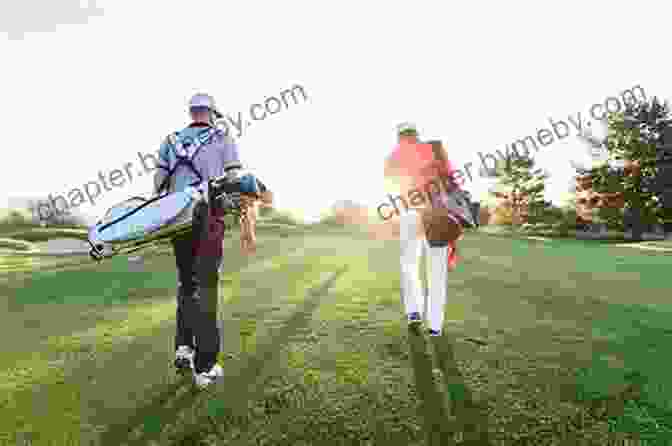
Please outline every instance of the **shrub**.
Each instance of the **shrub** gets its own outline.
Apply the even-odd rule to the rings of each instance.
[[[0,249],[7,249],[21,251],[29,251],[34,249],[34,247],[31,243],[21,240],[6,239],[0,238]]]
[[[29,242],[42,242],[57,238],[74,238],[82,240],[87,240],[87,232],[82,230],[76,230],[64,228],[36,229],[32,229],[28,229],[19,231],[9,234],[13,239],[26,241]]]
[[[15,210],[8,212],[8,215],[1,219],[0,220],[0,226],[7,227],[18,227],[35,226],[31,221],[31,220],[19,212]]]
[[[272,217],[266,219],[267,222],[272,223],[277,223],[291,225],[297,225],[298,223],[296,220],[287,213],[275,213],[275,214],[271,216]]]
[[[334,215],[330,215],[323,218],[319,221],[319,224],[329,226],[344,226],[344,223],[338,217]]]
[[[603,207],[597,211],[597,215],[600,222],[604,222],[608,230],[620,231],[624,230],[624,209]]]
[[[491,215],[489,224],[498,225],[504,225],[509,226],[513,225],[513,213],[510,207],[505,205],[499,205],[493,209]]]

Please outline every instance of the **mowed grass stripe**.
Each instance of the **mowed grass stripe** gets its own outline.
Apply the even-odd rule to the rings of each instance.
[[[229,296],[226,304],[221,306],[223,322],[223,334],[224,350],[226,354],[234,352],[238,355],[241,335],[245,332],[249,344],[254,345],[256,336],[256,322],[260,321],[263,328],[270,325],[268,321],[277,320],[281,317],[272,315],[287,313],[297,304],[296,290],[304,290],[306,284],[322,272],[313,265],[320,255],[310,250],[315,256],[297,256],[297,251],[287,250],[285,256],[276,258],[275,262],[266,264],[271,270],[250,272],[228,275],[226,289]],[[104,435],[105,444],[122,444],[124,435],[131,431],[137,432],[145,417],[149,415],[142,408],[121,424],[113,427]],[[169,401],[158,415],[154,415],[152,419],[162,419],[159,423],[162,427],[152,429],[159,433],[163,430],[163,425],[170,425],[175,418],[190,410],[189,406],[195,402],[186,395],[174,401]],[[226,368],[235,363],[230,360],[223,360]],[[148,395],[144,400],[152,402],[152,396]],[[278,296],[287,296],[279,300]]]
[[[315,269],[315,263],[305,263],[309,267],[307,274],[299,275],[287,270],[287,276],[292,277],[295,289],[288,294],[289,299],[282,299],[289,305],[282,307],[282,301],[274,300],[271,304],[277,308],[279,303],[284,311],[276,313],[276,317],[268,317],[252,330],[255,340],[249,351],[241,356],[239,361],[226,363],[224,380],[214,389],[210,401],[215,402],[208,405],[205,410],[196,408],[191,417],[195,417],[201,422],[180,424],[178,438],[185,438],[202,429],[201,423],[207,420],[209,416],[225,416],[237,418],[247,406],[246,402],[253,398],[261,390],[260,385],[266,375],[277,367],[274,359],[288,339],[308,323],[314,307],[318,305],[322,287],[329,285],[336,275],[330,272],[326,278],[322,264],[320,269]],[[176,412],[186,407],[173,407],[170,414],[166,413],[162,423],[175,425],[180,414]],[[147,434],[131,444],[145,444],[155,437]],[[306,297],[307,289],[315,286],[316,282],[323,286]],[[280,321],[279,317],[280,313],[291,313]],[[308,257],[302,260],[309,262],[316,259]],[[169,440],[161,440],[164,445]],[[300,294],[303,298],[297,298]]]
[[[24,354],[29,354],[26,359],[14,358],[15,364],[11,369],[5,369],[0,375],[0,388],[9,391],[15,386],[27,386],[45,377],[34,373],[36,362],[44,359],[45,351],[60,354],[74,354],[80,351],[85,346],[98,350],[103,350],[113,339],[115,344],[131,335],[141,337],[143,331],[147,332],[164,322],[174,319],[175,303],[175,297],[154,297],[146,296],[141,303],[130,305],[116,306],[112,308],[100,308],[99,310],[116,314],[115,318],[82,330],[66,335],[48,336],[39,347],[33,346],[30,351],[23,350]],[[282,253],[277,255],[259,259],[251,265],[265,263],[270,268],[279,268],[282,264],[276,261],[284,258],[286,254]],[[76,312],[77,308],[66,308],[67,304],[61,304],[56,307],[50,305],[41,312],[45,317],[49,314],[59,322],[58,316],[53,313],[57,310],[72,312]],[[31,381],[25,381],[21,383],[12,378],[13,374],[17,376],[23,375],[31,377]],[[33,307],[32,311],[39,312],[40,308]],[[267,261],[275,259],[276,263]],[[175,289],[174,283],[172,287],[166,289]],[[108,297],[112,293],[108,290]],[[23,374],[20,370],[27,370]]]
[[[669,319],[672,308],[669,302],[669,287],[663,270],[669,269],[669,255],[654,253],[641,253],[631,248],[616,248],[607,244],[594,244],[571,241],[553,241],[545,244],[523,241],[505,241],[499,240],[468,252],[475,256],[470,260],[479,271],[464,271],[469,275],[464,284],[480,295],[479,310],[491,316],[488,328],[491,333],[506,328],[507,336],[500,334],[490,339],[490,343],[505,344],[520,351],[553,357],[567,367],[574,365],[576,375],[576,395],[565,393],[564,398],[575,398],[589,405],[604,400],[616,398],[626,389],[638,386],[639,404],[648,410],[641,409],[640,420],[612,421],[621,430],[626,424],[633,434],[643,422],[650,430],[656,416],[660,427],[657,435],[668,435],[672,424],[672,392],[659,361],[670,341],[670,331],[664,321]],[[617,420],[634,416],[625,414]],[[564,355],[551,354],[551,349]]]
[[[24,349],[23,360],[19,355],[12,363],[7,361],[11,368],[4,371],[3,388],[3,407],[10,411],[0,424],[0,432],[15,432],[20,426],[16,425],[22,416],[25,430],[42,430],[33,425],[31,406],[39,388],[39,394],[46,395],[57,389],[74,396],[67,399],[60,397],[49,398],[48,407],[53,408],[55,419],[48,424],[53,427],[52,436],[63,432],[64,426],[58,419],[67,416],[70,420],[72,435],[76,433],[79,416],[72,415],[81,407],[78,398],[80,384],[64,377],[75,374],[80,361],[89,362],[86,357],[104,352],[106,356],[114,356],[120,361],[129,345],[136,343],[141,339],[162,331],[161,327],[167,323],[174,324],[175,297],[154,299],[134,305],[99,306],[100,312],[113,310],[118,318],[67,336],[61,335],[46,339],[40,348],[31,347]],[[44,315],[44,319],[55,324],[59,321],[58,314],[77,314],[78,308],[77,304],[43,305],[31,305],[32,317],[36,317],[36,311]],[[228,267],[260,262],[266,260],[257,256],[229,260]],[[288,242],[283,239],[281,244],[275,243],[273,248],[280,259],[286,255]],[[175,285],[175,272],[163,288],[174,295]],[[153,268],[169,267],[158,264],[150,265],[145,274],[151,274]],[[45,324],[40,330],[47,331],[53,325]],[[57,408],[61,399],[67,408]],[[160,344],[166,345],[173,342],[161,339]],[[111,372],[102,369],[104,375]],[[267,249],[265,255],[273,252]],[[129,272],[128,275],[141,273]]]
[[[253,403],[252,416],[235,427],[247,433],[233,440],[232,432],[220,432],[222,443],[238,445],[271,443],[278,445],[330,442],[337,438],[350,445],[367,440],[374,443],[413,444],[422,440],[425,434],[439,426],[447,427],[447,420],[443,419],[440,395],[433,386],[433,378],[427,356],[411,361],[399,294],[398,261],[390,244],[339,242],[340,261],[347,261],[351,269],[334,285],[328,302],[320,306],[314,315],[312,325],[306,328],[303,335],[295,336],[287,354],[285,375],[277,374],[285,385],[270,388],[263,397]],[[431,444],[448,444],[453,432],[442,428]],[[430,402],[429,407],[417,412],[418,399],[414,389],[418,389]],[[213,428],[205,422],[200,433],[188,437],[194,441],[207,435]],[[264,409],[276,404],[282,405],[268,414]],[[423,420],[429,421],[429,427],[423,427]]]
[[[647,252],[628,247],[619,247],[611,243],[594,243],[578,240],[551,240],[543,242],[522,239],[494,237],[480,234],[469,234],[460,245],[462,252],[473,258],[480,256],[509,259],[508,264],[522,271],[537,271],[541,274],[557,272],[562,273],[570,271],[578,274],[581,279],[589,279],[590,275],[600,275],[614,281],[639,281],[639,289],[663,290],[668,288],[667,281],[661,279],[665,278],[672,253],[654,252]],[[535,265],[539,257],[543,256],[544,265]]]
[[[595,341],[585,329],[611,319],[620,303],[629,303],[628,307],[638,300],[659,308],[665,306],[665,290],[639,285],[639,279],[646,276],[646,268],[652,263],[659,265],[661,260],[635,254],[629,250],[616,251],[606,246],[591,245],[587,246],[574,245],[572,249],[555,250],[546,248],[541,243],[474,238],[459,244],[463,261],[456,271],[449,274],[447,318],[460,318],[456,315],[458,307],[466,324],[456,329],[464,337],[463,331],[473,326],[488,332],[489,354],[470,354],[463,359],[469,366],[468,374],[489,372],[485,370],[471,370],[479,364],[478,356],[491,356],[500,359],[498,368],[506,365],[522,379],[529,380],[527,360],[530,354],[540,355],[561,345],[551,342],[555,336],[562,341],[566,350],[575,352],[581,346],[583,359],[591,359],[586,353],[599,353],[594,347]],[[376,284],[372,278],[371,289],[367,289],[364,280],[352,287],[351,308],[342,303],[337,317],[324,306],[318,310],[322,317],[342,321],[344,326],[361,328],[366,315],[371,313],[369,303],[379,299],[385,285]],[[624,336],[633,345],[635,331],[642,332],[641,328],[627,330],[619,321],[618,327],[607,329],[614,349],[620,348]],[[396,288],[397,294],[390,300],[390,309],[394,308],[393,300],[398,299],[398,250],[389,246],[388,264],[396,279],[386,285]],[[559,359],[564,367],[571,369],[580,362],[565,355]],[[385,283],[387,276],[378,267],[384,262],[367,264]],[[495,385],[488,398],[494,401],[504,399]],[[643,316],[638,313],[621,319],[631,324]],[[336,286],[345,286],[354,275],[350,274]],[[347,328],[333,336],[344,340]],[[561,398],[572,397],[566,392],[555,389]],[[663,338],[646,340],[660,345]],[[638,348],[642,353],[648,348],[639,342]],[[363,335],[364,331],[359,332],[363,342],[371,342]],[[608,376],[601,375],[605,383],[612,383]],[[493,380],[500,374],[490,369]],[[365,264],[353,262],[353,266],[363,268]],[[592,271],[591,264],[602,264]],[[609,345],[603,343],[601,347],[604,352]],[[654,271],[655,277],[661,277],[660,271]],[[513,430],[507,437],[513,441]],[[355,320],[347,321],[349,313]],[[467,350],[462,348],[462,354],[467,355]],[[558,400],[554,404],[567,404]],[[279,438],[277,444],[285,445]],[[592,379],[601,379],[599,374]]]

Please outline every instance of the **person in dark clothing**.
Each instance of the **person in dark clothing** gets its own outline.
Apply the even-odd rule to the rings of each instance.
[[[193,231],[173,239],[173,246],[177,269],[178,280],[175,347],[176,352],[175,367],[182,372],[192,372],[197,386],[203,389],[223,376],[223,370],[217,359],[220,349],[220,337],[217,313],[219,281],[219,274],[223,258],[223,243],[225,228],[221,218],[224,211],[204,202],[199,202],[194,209]],[[197,94],[190,100],[189,107],[192,123],[184,129],[168,136],[160,148],[158,167],[154,182],[156,193],[181,191],[190,186],[203,183],[211,178],[223,176],[231,167],[240,167],[237,143],[223,131],[215,127],[215,119],[221,117],[212,98],[205,94]]]

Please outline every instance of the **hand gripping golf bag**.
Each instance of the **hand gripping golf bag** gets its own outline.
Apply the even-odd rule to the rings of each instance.
[[[443,185],[443,191],[436,191],[437,195],[431,198],[431,206],[422,210],[422,220],[428,244],[433,247],[440,247],[447,246],[459,239],[465,228],[471,228],[476,227],[476,220],[473,214],[473,209],[467,192],[462,190],[455,181],[453,172],[445,171],[441,167],[449,165],[445,152],[440,141],[430,141],[434,162],[441,168],[435,169],[436,173],[432,179],[434,183],[439,182]]]
[[[149,199],[141,197],[132,197],[110,208],[105,214],[89,231],[88,241],[91,246],[90,254],[93,259],[100,260],[120,254],[126,254],[165,242],[185,233],[196,230],[202,231],[204,226],[199,224],[198,212],[205,207],[212,214],[215,209],[224,210],[218,214],[239,216],[243,220],[247,212],[246,203],[259,198],[266,188],[252,173],[241,174],[239,166],[228,170],[226,175],[219,177],[188,187],[184,191],[169,193]]]

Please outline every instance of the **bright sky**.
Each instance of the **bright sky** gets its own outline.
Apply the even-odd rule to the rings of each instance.
[[[548,125],[548,118],[567,120],[567,114],[586,116],[591,105],[640,84],[649,96],[672,97],[666,57],[659,52],[670,39],[664,2],[638,1],[636,13],[628,3],[567,0],[550,8],[546,2],[409,2],[302,2],[240,1],[141,2],[126,0],[75,3],[26,0],[0,5],[0,53],[3,57],[0,120],[4,125],[0,204],[9,197],[63,194],[131,161],[139,167],[137,152],[153,152],[168,133],[187,125],[186,101],[200,90],[213,95],[224,113],[246,113],[249,106],[296,84],[303,86],[310,99],[250,126],[239,140],[243,162],[275,191],[278,207],[301,211],[307,217],[314,216],[337,200],[350,199],[375,206],[385,199],[381,163],[395,143],[394,126],[403,120],[417,123],[424,137],[442,138],[457,164],[473,161],[478,169],[477,151],[490,152]],[[541,150],[537,159],[552,172],[548,198],[555,199],[567,189],[572,170],[568,160],[582,156],[585,148],[570,137]],[[151,179],[146,176],[102,194],[95,207],[85,203],[78,210],[95,217],[120,200],[150,191]],[[482,179],[469,186],[478,196],[487,185]],[[93,7],[103,9],[101,14],[86,11]]]

